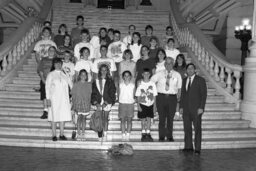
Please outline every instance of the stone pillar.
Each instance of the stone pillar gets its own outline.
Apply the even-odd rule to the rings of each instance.
[[[252,121],[251,122],[250,126],[256,128],[256,79],[256,0],[254,0],[253,20],[252,23],[253,23],[252,34],[252,44],[250,48],[250,55],[245,59],[244,72],[244,91],[243,100],[241,104],[242,118],[248,120]]]

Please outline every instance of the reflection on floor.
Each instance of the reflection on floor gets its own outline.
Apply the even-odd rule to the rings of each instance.
[[[99,171],[103,170],[132,171],[142,170],[151,171],[171,170],[192,171],[224,171],[228,170],[237,171],[256,171],[256,149],[238,149],[216,150],[202,150],[201,156],[197,156],[192,153],[186,154],[179,151],[135,151],[133,156],[109,156],[106,151],[74,149],[53,149],[31,148],[6,147],[0,146],[0,162],[1,160],[0,170],[56,170],[66,171],[67,170],[90,170]]]

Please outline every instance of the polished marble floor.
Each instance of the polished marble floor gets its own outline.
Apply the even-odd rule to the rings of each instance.
[[[216,150],[202,150],[202,153],[199,157],[193,154],[185,154],[179,151],[135,151],[133,156],[110,156],[106,151],[94,150],[66,149],[54,149],[32,148],[8,147],[0,146],[0,171],[14,170],[31,171],[29,170],[38,171],[76,171],[80,170],[107,171],[160,171],[232,171],[256,171],[256,149],[238,149]]]

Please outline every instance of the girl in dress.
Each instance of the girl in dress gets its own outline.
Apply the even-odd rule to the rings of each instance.
[[[135,79],[136,67],[136,63],[131,59],[133,59],[133,55],[131,50],[130,49],[126,49],[123,54],[123,61],[120,62],[119,69],[119,80],[123,81],[122,77],[122,73],[125,71],[130,71],[132,76],[132,80],[134,83]]]
[[[132,52],[133,56],[133,61],[136,62],[137,62],[138,59],[140,59],[140,53],[142,45],[141,42],[141,37],[139,32],[134,32],[132,38],[131,44],[128,46],[128,50],[129,48]]]
[[[88,81],[91,82],[92,78],[92,73],[91,75],[92,67],[92,61],[91,61],[88,59],[90,55],[90,51],[88,47],[84,47],[80,49],[80,58],[76,63],[74,71],[75,69],[75,81],[77,81],[79,72],[81,71],[79,70],[85,69],[87,71],[88,75]]]
[[[78,77],[78,82],[75,83],[71,91],[72,99],[72,105],[73,103],[72,109],[75,113],[76,116],[77,114],[77,140],[81,140],[85,141],[85,134],[86,120],[86,116],[89,115],[90,110],[90,106],[92,89],[91,83],[88,82],[88,74],[86,70],[82,69],[83,70],[80,70]],[[82,135],[81,132],[81,128],[82,130]]]
[[[97,133],[100,141],[104,135],[104,140],[108,140],[107,139],[108,121],[109,113],[111,109],[112,105],[114,105],[116,98],[116,88],[113,80],[112,80],[108,66],[104,64],[102,64],[99,69],[98,77],[92,84],[92,90],[91,101],[92,105],[96,106],[98,110],[103,112],[103,131]]]
[[[132,76],[131,72],[127,70],[122,73],[122,76],[123,82],[120,83],[119,88],[119,111],[118,115],[121,120],[122,139],[124,142],[124,140],[128,140],[129,142],[132,125],[132,119],[134,115],[134,101],[135,103],[134,97],[135,89],[135,85],[131,80]],[[126,130],[126,123],[127,125],[127,133]]]

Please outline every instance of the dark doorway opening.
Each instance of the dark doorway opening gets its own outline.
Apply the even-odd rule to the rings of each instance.
[[[124,9],[125,0],[98,0],[98,8],[108,8],[110,7],[114,9]]]

